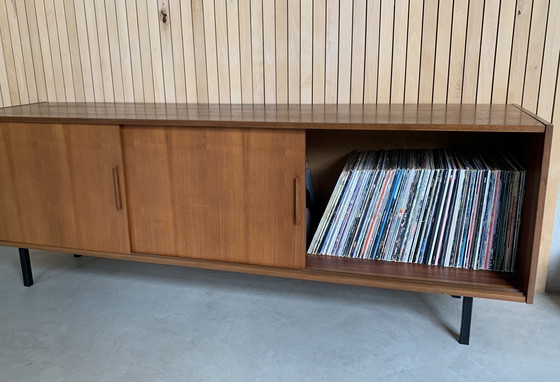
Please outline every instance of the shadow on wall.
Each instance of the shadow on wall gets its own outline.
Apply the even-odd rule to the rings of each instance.
[[[559,197],[557,200],[556,212],[555,216],[553,233],[551,247],[551,251],[548,275],[547,278],[547,282],[546,291],[550,293],[560,293],[560,190],[559,193]]]

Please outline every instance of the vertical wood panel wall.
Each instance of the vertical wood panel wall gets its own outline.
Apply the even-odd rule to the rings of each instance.
[[[517,103],[560,126],[560,95],[558,91],[560,60],[560,0],[0,0],[0,107],[45,101],[131,102],[268,103]],[[552,230],[552,223],[560,168],[553,165],[549,190],[541,274],[545,275]],[[559,140],[556,136],[554,157],[558,159]]]

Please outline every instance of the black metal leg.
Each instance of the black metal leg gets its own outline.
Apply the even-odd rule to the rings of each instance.
[[[33,285],[33,279],[30,259],[29,250],[25,248],[19,248],[20,261],[22,272],[24,286],[29,287]]]
[[[473,301],[473,297],[463,297],[462,316],[461,323],[461,327],[459,339],[459,343],[465,345],[469,345],[470,334],[472,314]]]

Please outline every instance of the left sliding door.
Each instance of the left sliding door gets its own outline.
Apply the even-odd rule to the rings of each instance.
[[[122,168],[122,159],[119,126],[104,125],[40,124],[0,123],[0,240],[6,244],[22,245],[27,244],[51,247],[120,253],[130,253],[126,205]]]

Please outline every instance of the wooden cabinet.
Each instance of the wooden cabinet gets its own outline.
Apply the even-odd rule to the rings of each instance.
[[[533,302],[553,127],[520,108],[510,105],[190,105],[46,103],[0,109],[0,245],[83,253],[96,256],[224,270],[328,282],[524,302]],[[446,148],[504,150],[512,152],[527,171],[525,198],[521,217],[517,269],[511,273],[445,268],[425,265],[306,255],[305,163],[308,159],[315,192],[315,218],[319,220],[349,153],[354,150],[389,149],[394,148]]]
[[[303,268],[305,264],[305,195],[304,190],[305,136],[303,131],[291,131],[255,129],[144,127],[125,127],[122,132],[130,217],[131,246],[133,252],[164,255],[291,268]]]
[[[129,253],[129,241],[125,195],[119,192],[122,188],[121,179],[122,164],[120,144],[119,127],[102,125],[39,124],[0,123],[0,241],[106,252]]]

